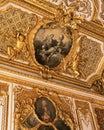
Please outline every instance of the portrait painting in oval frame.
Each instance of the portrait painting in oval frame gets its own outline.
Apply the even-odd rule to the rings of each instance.
[[[34,105],[35,105],[35,113],[36,113],[38,118],[43,122],[46,123],[53,122],[55,120],[56,116],[56,109],[54,105],[48,98],[44,97],[41,97],[37,99]]]

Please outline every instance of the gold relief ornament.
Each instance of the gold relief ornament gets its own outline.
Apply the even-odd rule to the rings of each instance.
[[[77,127],[76,126],[75,120],[71,111],[71,107],[70,103],[66,103],[68,102],[64,99],[66,98],[61,98],[59,94],[55,92],[51,92],[46,89],[42,89],[36,88],[27,92],[25,92],[19,95],[15,98],[15,130],[19,129],[20,128],[24,130],[34,129],[39,130],[41,130],[38,128],[42,127],[43,129],[42,125],[49,127],[50,126],[57,130],[61,127],[67,128],[66,129],[66,130],[70,128],[73,130]],[[47,115],[46,117],[46,112],[43,119],[43,115],[41,115],[43,110],[40,109],[44,109],[44,111],[48,110],[48,112],[47,114],[52,114],[52,115],[49,119],[49,115]],[[47,104],[47,106],[45,106],[41,108],[41,105],[43,105],[43,101],[44,101],[44,105]],[[50,107],[48,106],[51,106],[51,109],[49,109]],[[43,108],[45,107],[45,109]],[[46,119],[48,120],[45,120]]]
[[[16,38],[15,36],[16,40],[16,45],[14,47],[9,45],[7,48],[7,52],[9,59],[9,60],[13,60],[17,58],[20,59],[24,60],[28,60],[29,64],[32,64],[32,60],[30,55],[29,52],[26,39],[26,35],[21,32],[17,31]]]
[[[67,9],[64,8],[62,4],[60,4],[57,8],[57,14],[56,12],[54,20],[59,23],[61,27],[71,27],[73,29],[78,29],[78,24],[81,24],[82,20],[83,22],[85,18],[85,16],[80,14],[78,15],[76,12],[76,11],[75,7]]]
[[[74,41],[76,44],[76,46],[70,61],[66,62],[64,65],[64,72],[70,75],[74,76],[74,78],[80,78],[81,75],[83,75],[83,73],[81,73],[80,69],[78,67],[80,60],[79,56],[80,52],[80,48],[81,40],[83,37],[84,36],[80,36]],[[76,30],[76,33],[73,33],[78,35]]]
[[[73,8],[76,9],[74,10],[80,14],[83,14],[86,18],[90,18],[92,16],[93,12],[92,4],[94,4],[89,0],[59,0],[61,1],[57,0],[52,0],[52,3],[57,3],[55,4],[64,5],[62,6],[67,9],[71,8],[69,9]]]
[[[8,46],[8,52],[7,50],[10,61],[11,60],[12,60],[17,57],[21,52],[22,54],[22,52],[26,46],[25,39],[25,37],[22,33],[18,32],[17,33],[16,38],[17,42],[15,47]]]
[[[82,15],[77,15],[74,8],[70,9],[64,9],[62,5],[61,5],[57,7],[57,12],[54,16],[53,18],[45,18],[41,19],[38,22],[37,26],[31,30],[30,31],[28,35],[28,40],[30,48],[31,55],[33,56],[34,64],[35,65],[37,65],[40,70],[40,75],[41,73],[42,77],[48,79],[48,78],[52,78],[53,73],[55,73],[61,71],[66,71],[66,65],[70,60],[72,54],[74,58],[73,65],[73,76],[74,74],[76,78],[77,77],[79,76],[79,73],[77,69],[78,59],[77,53],[79,52],[77,48],[78,47],[79,48],[78,40],[79,42],[81,38],[78,33],[78,27],[84,19],[84,16]],[[63,67],[64,65],[64,69]]]

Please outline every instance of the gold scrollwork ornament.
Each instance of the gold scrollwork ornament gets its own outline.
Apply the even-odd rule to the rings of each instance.
[[[79,49],[79,45],[78,40],[79,42],[81,38],[78,33],[78,24],[79,24],[84,20],[84,16],[82,15],[77,15],[74,8],[72,9],[67,9],[67,10],[61,7],[61,4],[57,9],[57,13],[55,14],[53,18],[50,19],[44,18],[39,21],[36,27],[32,29],[28,35],[28,40],[30,48],[31,55],[33,56],[34,64],[35,65],[37,65],[40,70],[40,74],[41,74],[43,78],[48,79],[48,78],[52,78],[54,73],[58,73],[61,72],[66,71],[66,67],[72,56],[73,54],[73,65],[72,63],[73,76],[74,74],[76,78],[77,76],[78,78],[79,74],[77,66],[78,62],[78,58],[77,54],[79,53],[78,47]],[[47,41],[51,43],[47,43],[49,44],[47,45],[52,47],[47,47],[49,49],[46,49],[46,44]],[[57,45],[52,45],[51,46],[52,42],[53,39],[54,41],[53,43],[55,44],[55,41],[57,41]],[[64,45],[61,45],[61,44],[64,40]],[[65,49],[68,48],[69,50]],[[66,51],[67,53],[64,52]]]

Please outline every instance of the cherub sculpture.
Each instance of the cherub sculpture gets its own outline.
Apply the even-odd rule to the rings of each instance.
[[[17,33],[16,37],[17,41],[16,46],[15,47],[9,46],[8,47],[7,52],[10,60],[12,60],[20,53],[21,53],[26,44],[25,43],[25,37],[22,33],[18,32]]]

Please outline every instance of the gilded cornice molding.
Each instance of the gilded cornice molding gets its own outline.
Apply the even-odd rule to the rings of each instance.
[[[77,99],[78,97],[78,99],[82,99],[88,101],[92,102],[91,103],[104,104],[104,99],[103,101],[104,97],[103,99],[104,96],[98,94],[93,92],[94,91],[89,91],[86,89],[83,90],[83,89],[77,87],[76,89],[73,85],[66,84],[62,84],[62,82],[60,82],[60,83],[55,80],[55,82],[54,82],[50,80],[39,79],[41,78],[37,77],[37,78],[33,76],[28,75],[18,72],[16,72],[8,70],[4,71],[6,70],[2,68],[0,68],[3,71],[8,75],[1,74],[0,77],[0,79],[9,83],[19,84],[20,86],[23,85],[31,88],[29,90],[38,87],[36,88],[44,89],[42,90],[47,89],[51,92],[51,91],[55,91],[61,94],[65,94],[67,96],[73,97]]]
[[[79,28],[80,32],[82,32],[95,38],[101,41],[104,41],[104,28],[103,28],[101,23],[100,22],[88,21],[84,21],[80,26],[80,30]]]
[[[31,11],[45,17],[53,17],[55,12],[57,11],[57,6],[53,5],[48,2],[46,2],[46,0],[44,5],[44,1],[40,0],[39,1],[37,0],[36,1],[32,0],[21,0],[23,1],[19,0],[2,0],[4,1],[0,1],[0,6],[2,6],[10,2],[14,4],[18,5]]]

